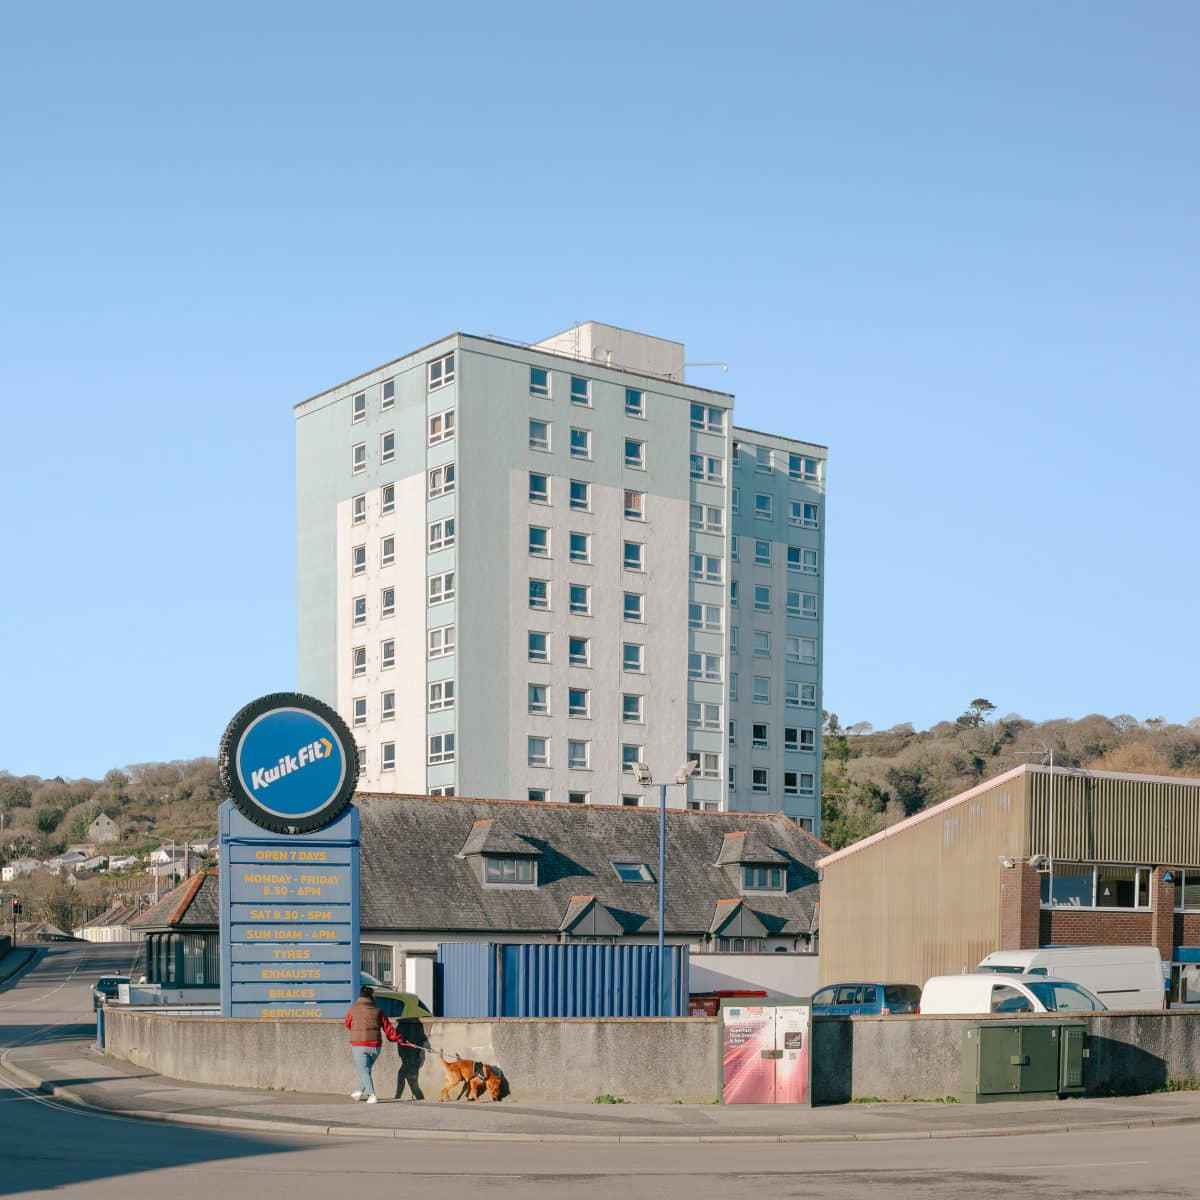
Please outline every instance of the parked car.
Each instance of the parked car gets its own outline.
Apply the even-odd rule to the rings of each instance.
[[[106,1000],[114,1000],[118,997],[120,984],[130,984],[130,978],[126,976],[107,975],[99,978],[92,989],[93,1011],[97,1011]]]
[[[374,990],[375,1003],[382,1013],[390,1019],[412,1019],[431,1016],[431,1012],[414,993],[400,992],[392,990],[388,986],[365,971],[360,971],[360,986],[365,985],[371,986]]]
[[[971,1015],[987,1013],[1029,1013],[1105,1011],[1106,1007],[1100,999],[1081,985],[1070,981],[1041,975],[1020,975],[986,971],[930,978],[922,991],[919,1010],[922,1015]]]
[[[921,989],[913,984],[856,982],[830,985],[820,989],[812,996],[812,1012],[814,1016],[882,1015],[916,1013],[921,995]]]
[[[981,961],[976,970],[1002,973],[1050,976],[1069,980],[1086,988],[1101,999],[1110,1010],[1160,1010],[1165,1007],[1166,995],[1164,965],[1159,952],[1154,946],[1101,946],[1076,946],[992,952]]]

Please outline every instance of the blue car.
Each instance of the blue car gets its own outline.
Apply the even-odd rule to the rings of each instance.
[[[817,991],[812,998],[812,1011],[814,1016],[841,1016],[911,1014],[919,1011],[921,988],[912,984],[855,982],[831,985]]]

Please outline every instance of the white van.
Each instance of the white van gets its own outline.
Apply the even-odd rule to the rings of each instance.
[[[1103,1002],[1085,988],[1075,982],[1038,975],[999,974],[993,971],[930,978],[922,989],[920,1015],[970,1015],[988,1013],[1005,1013],[1092,1012],[1105,1010]]]
[[[1031,950],[998,951],[988,955],[978,964],[977,971],[1050,975],[1081,984],[1099,997],[1109,1010],[1162,1010],[1166,1003],[1165,977],[1162,959],[1154,946],[1074,946]]]

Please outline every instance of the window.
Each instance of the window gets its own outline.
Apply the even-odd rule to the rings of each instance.
[[[731,654],[739,654],[739,626],[731,626],[730,633],[730,650]]]
[[[394,742],[386,742],[381,744],[381,769],[384,771],[394,770],[396,763],[396,750]]]
[[[765,723],[752,723],[752,748],[765,749],[769,748],[768,737],[768,725]]]
[[[643,607],[643,595],[638,593],[624,592],[623,619],[627,621],[640,622],[644,620]]]
[[[442,495],[452,493],[455,489],[456,471],[454,463],[449,463],[442,466],[433,468],[428,471],[428,498],[432,499]]]
[[[530,788],[527,791],[527,799],[531,802],[545,802],[547,794],[546,789]]]
[[[717,605],[694,603],[689,603],[689,628],[710,632],[721,632],[722,624],[721,606]]]
[[[429,629],[427,635],[428,657],[434,659],[446,656],[454,652],[455,644],[455,625],[447,625]]]
[[[548,662],[548,636],[545,632],[529,631],[528,636],[528,660],[536,662]]]
[[[485,881],[490,884],[509,884],[532,885],[536,883],[535,865],[532,859],[517,856],[495,857],[490,856],[485,859]]]
[[[735,745],[737,740],[737,723],[735,719],[728,722],[728,740],[730,745]],[[733,767],[731,764],[730,771],[730,777],[732,783],[733,773]]]
[[[622,721],[628,723],[641,723],[643,719],[642,713],[643,709],[643,699],[642,695],[625,693],[622,698]]]
[[[622,649],[622,669],[627,672],[642,672],[644,668],[644,648],[641,644],[625,642]]]
[[[590,484],[584,481],[572,479],[569,482],[569,505],[571,509],[585,511],[590,510]]]
[[[366,516],[366,498],[365,494],[360,494],[352,498],[352,524],[359,524],[365,522]]]
[[[381,704],[381,720],[385,721],[394,719],[396,710],[396,695],[394,691],[383,691],[380,698]]]
[[[366,675],[366,650],[365,646],[357,646],[352,649],[352,674],[356,676]]]
[[[452,731],[448,733],[430,735],[428,739],[428,763],[435,764],[454,761],[455,753],[455,735]]]
[[[590,534],[571,531],[569,535],[569,560],[574,563],[590,563]]]
[[[721,758],[719,753],[693,751],[688,753],[688,762],[697,762],[696,778],[707,779],[719,779],[721,770],[720,762]]]
[[[455,595],[454,572],[447,572],[436,575],[430,576],[428,580],[428,604],[432,605],[453,599]]]
[[[586,667],[590,665],[590,637],[568,636],[568,665]]]
[[[591,402],[590,391],[590,381],[584,378],[572,376],[570,384],[570,402],[584,406],[590,406]]]
[[[688,724],[690,728],[709,730],[720,730],[720,704],[713,703],[690,701],[688,705]]]
[[[365,391],[352,396],[352,423],[357,423],[365,419],[367,406],[367,400]]]
[[[455,683],[452,679],[443,681],[428,683],[428,711],[438,711],[454,708]]]
[[[690,456],[690,476],[692,480],[721,484],[724,479],[723,462],[722,458],[693,452]]]
[[[352,624],[356,626],[362,625],[366,623],[366,598],[364,594],[353,598],[352,607]]]
[[[634,571],[644,571],[644,544],[638,542],[625,540],[623,544],[623,569]]]
[[[645,520],[645,493],[640,491],[625,489],[624,494],[624,516],[630,520]]]
[[[644,442],[634,439],[626,438],[624,444],[624,463],[627,468],[645,470]]]
[[[739,561],[739,540],[738,535],[732,535],[730,543],[730,551],[731,561],[735,562]]]
[[[613,866],[620,880],[627,883],[654,883],[654,877],[647,864],[632,862],[613,862]]]
[[[787,615],[814,619],[818,616],[816,594],[811,593],[788,590],[787,595]]]
[[[542,579],[530,578],[528,582],[528,608],[533,609],[550,609],[550,581]]]
[[[550,423],[544,420],[529,418],[529,448],[541,451],[549,451],[551,447]]]
[[[548,398],[551,393],[551,379],[549,371],[544,368],[531,366],[529,373],[529,394],[533,396]]]
[[[721,507],[696,503],[692,503],[690,507],[690,525],[692,530],[719,534],[723,533],[723,513]]]
[[[761,658],[770,658],[770,633],[767,631],[755,630],[753,633],[753,656]]]
[[[756,565],[770,566],[772,561],[772,544],[769,540],[755,539],[755,552],[754,561]]]
[[[641,418],[645,416],[644,393],[640,390],[626,387],[624,411],[626,415]]]
[[[381,642],[381,669],[392,669],[395,665],[395,639],[386,639]]]
[[[389,379],[382,382],[381,387],[381,410],[385,411],[393,407],[395,402],[395,379]]]
[[[529,471],[529,488],[528,497],[531,502],[540,503],[549,503],[549,477],[543,473]]]
[[[762,473],[770,474],[772,470],[772,453],[770,448],[761,446],[755,448],[755,472]]]
[[[769,677],[759,676],[753,676],[752,700],[756,703],[770,703],[770,681]]]
[[[787,644],[786,648],[788,660],[805,663],[817,663],[817,643],[815,638],[789,635],[786,640]],[[794,593],[789,593],[789,598],[796,593]]]
[[[590,741],[585,740],[569,739],[568,744],[567,765],[569,769],[580,770],[589,769],[590,763]]]
[[[804,708],[816,709],[816,683],[801,683],[800,688],[800,706]]]
[[[787,565],[789,570],[805,573],[818,574],[818,551],[814,549],[793,546],[789,546],[787,553]]]
[[[629,771],[634,763],[642,761],[643,749],[641,745],[631,744],[622,744],[621,749],[621,763],[622,771]]]
[[[535,736],[527,736],[527,765],[543,767],[548,766],[548,738]]]
[[[546,527],[531,525],[528,528],[528,551],[531,556],[550,557],[550,530]]]
[[[428,390],[432,391],[453,382],[455,378],[455,355],[451,353],[431,361],[428,365]]]
[[[445,786],[431,787],[428,794],[433,797],[453,797],[455,794],[455,788],[451,785]]]
[[[352,445],[352,474],[359,474],[365,472],[366,468],[366,446],[365,442],[360,442]]]
[[[366,570],[366,549],[365,545],[359,545],[352,548],[352,575],[358,575],[365,574]]]
[[[1041,875],[1041,905],[1131,909],[1145,909],[1150,907],[1149,884],[1151,868],[1116,864],[1083,864],[1054,862],[1053,899],[1049,896],[1050,874]]]
[[[723,563],[721,557],[714,555],[692,554],[690,558],[691,564],[691,580],[698,581],[721,583],[723,579]]]
[[[395,558],[395,539],[394,535],[388,535],[381,539],[380,553],[381,557],[381,566],[388,566],[393,565]]]
[[[731,511],[733,516],[738,516],[740,513],[740,488],[734,487],[731,493]]]
[[[762,493],[755,493],[755,519],[771,520],[773,512],[773,503],[771,495]]]
[[[738,607],[740,591],[738,580],[732,580],[730,584],[730,603],[731,607]]]
[[[736,792],[737,788],[736,783],[736,769],[734,764],[730,764],[727,771],[728,777],[728,788],[731,793]],[[731,742],[733,740],[731,736]]]
[[[577,615],[590,615],[590,586],[578,584],[569,584],[569,612]]]
[[[388,515],[395,511],[395,484],[384,484],[381,489],[381,515]]]
[[[692,651],[688,655],[688,673],[690,679],[713,681],[721,681],[721,659],[720,655]]]
[[[428,444],[432,446],[450,438],[454,436],[455,428],[455,409],[449,409],[442,413],[431,415],[428,419]]]
[[[819,527],[819,506],[813,503],[791,500],[790,505],[789,523],[794,526],[814,529]]]
[[[451,517],[440,521],[432,522],[428,528],[428,550],[432,552],[454,546],[456,522],[455,518]]]
[[[813,773],[789,771],[784,771],[784,794],[796,796],[813,796],[815,792],[815,778]]]
[[[380,453],[380,459],[381,463],[385,463],[393,461],[395,457],[395,431],[388,431],[381,434]]]
[[[752,768],[751,773],[751,790],[755,793],[767,793],[769,789],[769,773],[767,768]]]
[[[729,680],[729,696],[731,700],[738,700],[738,676],[736,672],[731,672]]]
[[[548,715],[548,686],[544,684],[528,683],[527,688],[527,713],[538,715]]]
[[[790,478],[814,483],[819,481],[819,460],[797,454],[789,454],[789,474]]]
[[[571,426],[570,432],[569,447],[570,456],[579,459],[591,459],[591,430]]]
[[[754,588],[754,611],[770,613],[771,609],[771,589],[769,585],[756,585]]]
[[[584,804],[588,803],[589,797],[589,793],[585,791],[568,791],[568,803],[573,804]]]
[[[690,422],[692,430],[720,434],[724,434],[724,413],[722,409],[698,403],[691,403]]]
[[[782,890],[784,883],[784,870],[778,866],[765,866],[743,865],[742,878],[742,890]]]
[[[585,718],[590,716],[590,694],[587,689],[579,688],[568,688],[568,716]]]
[[[1176,870],[1176,911],[1194,911],[1200,909],[1200,872],[1194,871],[1182,871]]]
[[[352,703],[352,724],[355,726],[361,726],[366,724],[367,716],[367,704],[366,697],[354,697]]]
[[[626,795],[622,795],[621,801],[623,807],[636,807],[640,806],[641,798],[636,795]]]

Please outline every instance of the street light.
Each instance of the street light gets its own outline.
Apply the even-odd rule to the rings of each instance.
[[[649,766],[640,762],[633,762],[630,767],[636,782],[646,788],[658,786],[659,792],[659,852],[658,875],[658,934],[657,938],[660,974],[659,999],[659,1016],[666,1016],[666,975],[665,924],[665,830],[666,795],[668,787],[685,786],[698,765],[697,760],[688,760],[677,769],[675,783],[655,784]]]

